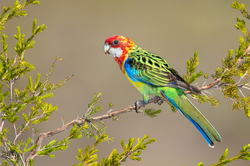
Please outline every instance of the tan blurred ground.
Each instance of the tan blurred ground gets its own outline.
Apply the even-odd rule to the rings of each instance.
[[[186,1],[154,0],[156,1],[142,0],[134,1],[130,0],[124,1],[117,0],[95,1],[78,0],[70,1],[63,0],[59,1],[47,0],[36,6],[27,6],[28,16],[17,19],[13,19],[6,24],[6,29],[2,32],[8,35],[9,53],[14,55],[15,41],[13,35],[16,31],[16,25],[21,26],[22,33],[29,37],[31,30],[32,22],[35,17],[38,21],[38,25],[44,24],[49,28],[36,37],[35,48],[26,52],[26,60],[35,65],[37,69],[31,74],[41,73],[44,79],[55,56],[58,55],[65,60],[58,63],[52,78],[53,83],[71,75],[75,75],[64,87],[56,91],[54,98],[49,100],[54,105],[58,106],[59,110],[51,115],[50,121],[40,124],[41,132],[45,132],[62,126],[61,118],[64,117],[65,124],[85,112],[87,105],[92,99],[96,92],[101,91],[103,95],[100,103],[104,108],[102,115],[106,113],[108,103],[113,101],[115,110],[124,108],[142,98],[140,94],[121,73],[118,66],[112,58],[104,54],[103,49],[104,40],[108,37],[114,35],[123,35],[131,38],[138,45],[151,52],[158,54],[168,61],[181,75],[185,74],[186,60],[193,56],[194,51],[198,51],[200,60],[199,69],[210,75],[214,73],[215,68],[221,65],[221,59],[227,56],[228,50],[238,48],[238,38],[241,34],[234,26],[237,17],[243,18],[240,12],[231,8],[233,0],[205,1],[194,0]],[[202,105],[192,100],[201,111],[218,130],[223,139],[223,143],[217,143],[214,149],[210,148],[195,127],[178,112],[173,114],[168,105],[164,103],[161,107],[151,104],[146,107],[161,108],[162,112],[159,117],[152,119],[141,114],[129,113],[121,116],[119,123],[111,120],[105,120],[108,128],[107,133],[114,138],[114,142],[104,143],[98,146],[99,150],[98,154],[99,158],[107,157],[114,148],[121,152],[120,140],[124,139],[126,143],[129,137],[142,137],[146,134],[157,139],[155,143],[148,146],[147,150],[142,153],[142,162],[137,162],[129,160],[123,165],[136,166],[167,165],[196,165],[201,161],[206,165],[215,163],[227,147],[229,150],[229,157],[236,155],[244,145],[250,143],[249,119],[245,116],[243,111],[232,112],[230,108],[232,101],[223,97],[222,93],[215,89],[209,91],[220,100],[219,108],[214,108],[207,104]],[[79,140],[73,140],[66,151],[55,152],[55,159],[50,159],[49,157],[35,158],[35,165],[71,165],[76,162],[77,148],[84,148],[88,145],[92,145],[94,141],[83,138]],[[46,139],[45,143],[53,139],[60,140],[68,135],[69,130],[52,138]],[[23,88],[28,82],[27,77],[15,84],[14,88]],[[10,6],[15,0],[0,0],[0,6]],[[247,161],[236,161],[228,166],[248,165]],[[245,4],[250,11],[250,2],[246,0],[239,0]],[[195,82],[200,86],[204,81],[203,77]],[[213,80],[209,79],[208,83]]]

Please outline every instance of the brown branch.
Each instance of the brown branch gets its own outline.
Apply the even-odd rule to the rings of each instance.
[[[132,105],[128,107],[127,108],[112,112],[111,112],[107,114],[95,117],[91,119],[75,119],[71,121],[65,125],[54,130],[47,132],[41,133],[38,137],[35,143],[35,144],[39,145],[34,149],[32,150],[28,156],[25,161],[26,165],[30,164],[29,163],[29,160],[32,159],[38,155],[37,153],[40,149],[42,146],[42,141],[46,138],[53,136],[56,134],[60,133],[71,127],[73,127],[75,124],[82,125],[86,122],[90,123],[96,121],[100,121],[106,119],[112,118],[113,116],[117,116],[121,114],[131,112],[135,110],[135,105]],[[150,99],[149,99],[148,103],[145,103],[145,105],[151,103],[156,103],[161,99],[154,97]],[[143,106],[140,102],[139,104],[139,108],[143,107]]]
[[[53,136],[56,134],[60,133],[71,127],[72,127],[76,124],[82,124],[82,125],[86,122],[91,122],[98,121],[110,118],[114,116],[117,116],[124,113],[133,111],[135,108],[135,106],[130,106],[126,108],[118,111],[112,112],[106,115],[103,115],[95,117],[92,119],[84,120],[86,119],[75,119],[63,126],[51,131],[42,133],[39,135],[35,143],[36,145],[37,143],[38,147],[32,150],[29,155],[26,159],[25,163],[26,163],[27,166],[29,164],[29,160],[34,158],[34,157],[38,155],[37,153],[40,149],[41,148],[43,139],[46,138]]]
[[[198,89],[202,91],[203,90],[209,89],[212,88],[222,80],[222,77],[217,78],[214,82],[213,82],[208,85],[205,85],[198,88]],[[235,64],[235,66],[239,64],[243,59],[243,57],[239,57],[237,61],[238,62],[235,62],[234,66]],[[250,44],[245,51],[244,52],[244,53],[249,55],[250,53]],[[186,95],[187,94],[193,93],[190,91],[185,91]],[[231,68],[225,71],[224,72],[223,74],[231,69]]]
[[[198,89],[202,91],[203,90],[209,89],[213,87],[218,83],[221,81],[222,77],[217,78],[214,82],[213,82],[208,85],[205,85],[198,88]],[[193,93],[190,91],[185,91],[186,95],[187,94]]]

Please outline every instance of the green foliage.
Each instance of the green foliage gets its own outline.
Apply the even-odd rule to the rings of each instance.
[[[109,108],[107,114],[111,113],[113,111],[112,107],[115,105],[111,102],[109,102],[108,105]],[[113,121],[119,121],[119,117],[115,115],[113,115],[112,118]]]
[[[187,60],[187,74],[182,77],[190,84],[196,80],[203,75],[203,72],[201,71],[197,73],[195,73],[197,69],[197,67],[199,63],[198,52],[195,52],[193,58],[192,58],[189,60]],[[203,95],[192,94],[192,97],[196,100],[201,103],[208,103],[215,107],[217,107],[219,103],[217,99],[212,96],[208,96],[203,93]],[[176,112],[176,108],[170,104],[172,111]],[[208,75],[206,74],[205,73],[204,77],[207,81],[208,78]]]
[[[103,95],[99,92],[97,95],[96,93],[91,103],[88,104],[87,110],[84,116],[86,118],[91,116],[89,115],[92,115],[102,110],[103,108],[99,105],[96,106],[97,102],[100,100],[100,96]]]
[[[217,67],[215,75],[212,76],[216,79],[222,78],[217,87],[221,89],[225,97],[233,100],[232,110],[243,109],[247,117],[250,117],[250,113],[249,108],[250,106],[249,101],[249,97],[245,97],[243,90],[245,89],[249,90],[249,84],[246,80],[250,75],[250,55],[249,48],[250,50],[249,43],[250,39],[249,38],[250,34],[248,30],[246,30],[245,25],[245,21],[237,17],[237,24],[234,25],[237,29],[241,30],[244,35],[239,37],[239,41],[240,45],[238,49],[235,50],[235,56],[233,50],[230,50],[226,58],[222,60],[222,67]],[[250,19],[249,14],[245,8],[244,4],[240,4],[238,1],[234,1],[232,7],[238,9],[242,13],[245,18]]]
[[[21,29],[18,25],[17,29],[18,33],[15,35],[14,36],[17,41],[16,45],[15,50],[20,57],[24,51],[28,49],[33,48],[34,46],[35,41],[33,41],[33,38],[40,32],[41,32],[47,28],[44,24],[40,26],[39,25],[36,29],[37,22],[36,19],[34,19],[32,29],[31,27],[32,32],[32,36],[30,37],[25,41],[25,37],[24,33],[22,36],[21,31]]]
[[[54,155],[53,154],[49,154],[55,151],[62,150],[64,150],[68,148],[69,143],[68,138],[64,139],[63,141],[59,141],[53,140],[43,147],[37,152],[39,156],[47,155],[48,156],[52,158],[54,158]]]
[[[25,61],[25,51],[34,47],[34,39],[36,35],[46,29],[46,25],[37,26],[36,18],[33,22],[31,30],[32,31],[32,35],[26,39],[24,34],[21,33],[21,28],[17,26],[17,34],[14,35],[15,39],[17,40],[15,50],[17,54],[11,57],[8,53],[7,35],[3,34],[2,39],[3,46],[0,52],[0,109],[1,117],[0,126],[1,124],[0,135],[1,146],[4,146],[5,151],[0,155],[6,159],[6,160],[1,163],[4,165],[8,165],[8,161],[15,165],[26,165],[25,156],[38,147],[38,145],[34,143],[34,138],[28,137],[25,141],[20,138],[20,136],[35,127],[34,125],[48,120],[53,111],[57,111],[57,106],[54,106],[46,101],[47,98],[53,97],[53,90],[59,88],[67,82],[69,78],[63,80],[56,84],[50,83],[50,77],[54,69],[56,61],[59,61],[58,56],[52,65],[49,72],[46,76],[45,82],[40,81],[42,75],[38,73],[35,82],[31,76],[28,77],[28,84],[22,89],[14,89],[13,85],[29,72],[35,69],[35,66]],[[31,0],[26,0],[23,4],[19,4],[19,1],[14,2],[13,7],[3,7],[3,11],[0,17],[0,32],[3,31],[5,23],[13,18],[23,16],[27,14],[24,8],[30,4],[39,4],[39,1]],[[54,140],[38,150],[38,155],[46,155],[53,157],[50,153],[59,150],[66,149],[69,142],[69,138],[59,142]],[[8,128],[4,126],[4,122],[8,122],[13,125],[14,131],[14,139],[10,140],[9,135],[11,134]],[[29,159],[29,165],[33,165],[33,159]],[[38,129],[32,130],[33,134],[40,130]],[[3,91],[4,87],[7,91]]]
[[[201,103],[208,103],[214,107],[217,107],[219,105],[219,101],[214,97],[212,96],[202,95],[192,94],[192,97],[196,100]]]
[[[152,118],[156,117],[160,112],[161,114],[161,110],[147,109],[145,109],[144,113],[148,116]]]
[[[198,78],[203,75],[203,72],[201,71],[197,73],[195,73],[198,65],[199,63],[198,52],[195,52],[193,58],[192,58],[189,60],[187,60],[187,74],[182,77],[190,84],[196,80]]]
[[[100,121],[95,121],[97,122],[92,122],[88,123],[86,128],[83,129],[83,131],[84,135],[88,138],[92,138],[93,137],[97,134],[99,136],[103,136],[101,135],[105,134],[106,130],[106,126],[104,122]]]
[[[246,34],[245,23],[245,21],[240,19],[241,18],[237,18],[237,24],[235,24],[235,27],[240,30],[241,30],[243,34]]]
[[[31,4],[40,4],[40,1],[30,0],[24,0],[26,1],[22,4],[20,4],[18,0],[16,0],[16,1],[13,5],[13,7],[10,6],[8,7],[3,6],[3,11],[0,17],[0,34],[2,30],[4,30],[5,27],[3,25],[8,21],[15,17],[17,17],[26,16],[27,14],[25,10],[23,10],[25,7]]]
[[[124,143],[124,140],[121,140],[121,145],[124,151],[122,153],[118,153],[116,149],[114,149],[111,153],[108,158],[103,158],[99,164],[96,160],[98,159],[97,154],[96,154],[98,150],[95,149],[96,145],[102,142],[107,139],[108,135],[104,135],[98,138],[96,135],[96,141],[92,148],[90,150],[88,145],[87,147],[86,147],[84,152],[84,154],[82,149],[78,149],[78,153],[77,157],[76,157],[79,162],[78,166],[84,166],[88,164],[88,165],[93,166],[110,166],[114,165],[118,166],[121,165],[121,162],[125,162],[128,157],[129,159],[137,161],[141,161],[140,155],[141,155],[142,150],[146,150],[147,145],[153,142],[155,142],[156,138],[149,138],[148,140],[148,135],[145,135],[142,139],[138,138],[136,143],[138,144],[134,145],[136,139],[134,138],[130,138],[127,144]]]
[[[244,4],[240,4],[238,1],[234,1],[232,5],[232,8],[240,10],[240,11],[245,18],[250,19],[250,15],[249,14],[245,8],[245,5]]]
[[[228,149],[226,149],[222,155],[217,163],[210,165],[213,166],[223,166],[233,161],[241,159],[243,160],[247,160],[250,161],[250,153],[249,148],[250,150],[250,144],[246,145],[241,149],[241,150],[237,156],[227,159],[226,159],[228,155]],[[199,166],[204,166],[204,165],[202,162],[197,165]]]
[[[81,130],[84,128],[85,128],[89,127],[87,125],[87,121],[85,124],[80,127],[77,125],[73,125],[75,126],[71,129],[69,138],[72,139],[80,139],[82,136]]]
[[[176,112],[178,110],[173,106],[175,105],[172,105],[168,100],[167,103],[168,103],[170,107],[173,112]]]
[[[240,30],[244,35],[244,37],[240,36],[239,39],[240,44],[239,48],[235,50],[235,55],[233,55],[234,51],[230,50],[227,57],[222,60],[222,67],[217,67],[215,75],[212,76],[217,79],[221,79],[220,83],[218,87],[223,91],[225,97],[230,98],[234,101],[232,105],[232,110],[244,109],[246,117],[250,117],[250,96],[246,97],[241,89],[245,89],[249,90],[249,83],[247,83],[246,78],[250,76],[250,53],[249,48],[250,35],[249,31],[245,27],[245,21],[237,17],[237,24],[235,24],[235,27]],[[217,163],[210,165],[213,166],[223,166],[233,161],[241,159],[250,161],[250,154],[249,150],[250,148],[250,144],[245,145],[237,156],[227,159],[228,154],[228,150],[227,148]],[[246,9],[244,4],[240,4],[237,0],[232,4],[232,8],[240,10],[240,11],[245,18],[250,19],[250,16]],[[202,162],[197,165],[200,166],[205,166]],[[238,78],[238,81],[235,80]]]
[[[235,110],[241,109],[245,110],[245,115],[248,117],[250,117],[250,103],[249,105],[250,101],[250,96],[248,97],[239,98],[235,99],[235,101],[232,105],[232,109]]]
[[[105,134],[106,128],[106,126],[104,122],[100,121],[90,121],[93,120],[93,117],[90,116],[93,115],[99,112],[103,109],[100,105],[97,105],[97,104],[100,99],[101,94],[102,95],[100,92],[96,94],[95,95],[91,103],[88,104],[87,110],[84,115],[83,118],[84,119],[88,122],[91,122],[84,125],[86,125],[82,130],[84,134],[87,138],[91,138],[95,136],[96,134],[100,137]],[[112,106],[111,102],[110,104],[109,102],[109,106]],[[109,137],[108,139],[110,139]]]
[[[99,137],[95,136],[96,141],[92,147],[93,148],[89,149],[91,147],[87,146],[85,149],[84,154],[82,149],[78,149],[78,156],[77,154],[76,158],[80,163],[79,162],[78,166],[83,166],[88,164],[89,165],[97,165],[96,159],[97,160],[98,158],[96,152],[97,154],[98,150],[94,148],[98,145],[98,144],[103,142],[104,141],[108,139],[108,135],[103,135],[98,138]]]

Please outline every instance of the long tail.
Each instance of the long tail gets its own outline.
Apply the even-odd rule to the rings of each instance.
[[[214,127],[212,125],[199,111],[188,99],[184,93],[185,92],[181,89],[179,89],[168,87],[167,88],[162,91],[161,90],[161,95],[166,99],[170,101],[170,103],[174,105],[188,120],[190,120],[201,133],[209,145],[209,146],[213,148],[216,141],[221,142],[222,142],[222,138],[221,137]]]

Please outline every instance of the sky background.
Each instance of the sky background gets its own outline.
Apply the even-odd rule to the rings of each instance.
[[[61,118],[64,118],[64,124],[85,113],[88,104],[92,99],[95,93],[102,92],[102,98],[99,103],[105,109],[97,115],[106,114],[109,101],[114,103],[114,110],[123,109],[142,98],[140,93],[123,75],[115,61],[108,55],[104,54],[103,45],[106,38],[115,35],[122,35],[130,38],[138,45],[145,49],[162,57],[183,76],[186,72],[186,61],[192,57],[196,50],[201,61],[196,71],[202,71],[210,76],[215,73],[215,69],[221,65],[221,60],[227,56],[229,50],[238,48],[239,44],[238,39],[242,33],[234,27],[237,17],[243,18],[239,11],[231,8],[232,0],[214,0],[206,1],[192,0],[186,1],[156,0],[152,1],[146,0],[128,0],[124,1],[118,0],[95,1],[79,0],[69,1],[65,0],[57,1],[47,0],[38,5],[31,5],[26,8],[28,16],[19,18],[15,18],[8,22],[3,33],[8,35],[7,41],[9,50],[9,55],[14,57],[15,40],[13,36],[17,32],[16,27],[20,26],[22,31],[28,38],[31,34],[32,21],[36,18],[39,25],[44,24],[48,27],[45,31],[37,35],[34,48],[26,52],[25,57],[28,62],[35,65],[36,69],[29,74],[35,79],[37,73],[41,73],[43,82],[45,79],[45,75],[57,55],[64,60],[57,63],[55,70],[50,80],[55,83],[74,73],[74,76],[66,85],[55,91],[55,97],[46,101],[58,106],[58,110],[52,114],[48,122],[39,123],[40,132],[46,132],[62,126]],[[202,104],[190,99],[214,126],[222,136],[223,142],[217,143],[213,149],[209,147],[202,136],[194,126],[179,112],[173,113],[167,103],[160,106],[153,104],[147,105],[147,108],[162,109],[162,113],[157,117],[152,119],[142,114],[137,114],[133,112],[121,115],[119,121],[105,120],[108,135],[114,138],[113,142],[106,142],[97,146],[99,160],[109,155],[114,148],[121,152],[120,140],[124,139],[126,143],[130,137],[141,138],[146,134],[157,139],[155,143],[148,145],[147,150],[142,152],[142,161],[138,162],[128,159],[123,165],[129,166],[174,165],[197,165],[200,161],[207,165],[216,163],[227,147],[229,151],[229,158],[237,155],[243,146],[250,143],[249,120],[242,110],[231,111],[232,100],[224,98],[223,94],[218,89],[212,89],[208,91],[220,101],[219,107],[214,108],[208,104]],[[84,148],[88,145],[93,146],[94,139],[83,138],[79,140],[72,140],[67,150],[55,152],[55,158],[35,157],[35,165],[72,165],[79,162],[75,159],[78,148]],[[45,139],[43,145],[54,139],[59,141],[68,136],[70,129],[51,138]],[[24,88],[28,82],[27,76],[15,83],[14,88]],[[0,0],[0,13],[2,13],[2,6],[11,6],[15,0]],[[249,165],[247,161],[237,161],[227,165]],[[241,0],[238,2],[246,4],[246,8],[250,11],[250,0]],[[203,77],[193,83],[198,86],[202,85],[205,81]],[[206,84],[210,83],[214,80],[210,77]],[[244,91],[245,95],[249,96],[249,92]],[[27,132],[27,136],[31,136],[31,132]]]

